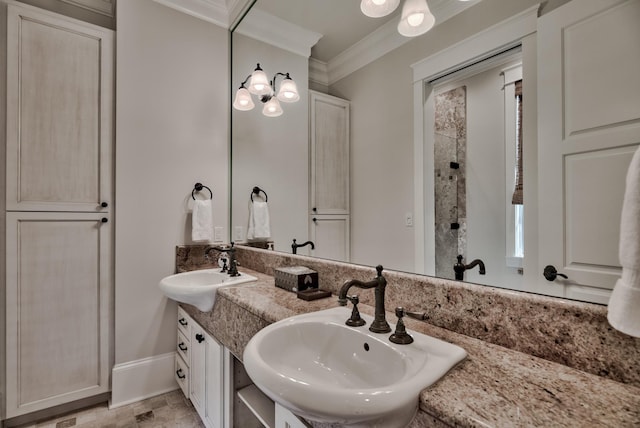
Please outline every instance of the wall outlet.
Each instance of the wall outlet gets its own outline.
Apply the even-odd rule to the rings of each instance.
[[[233,239],[235,242],[239,242],[244,241],[244,231],[242,226],[235,226],[234,228]]]
[[[408,227],[413,227],[413,215],[411,212],[407,212],[405,215],[405,226]]]
[[[224,228],[222,227],[215,227],[214,230],[214,242],[222,242],[223,240],[223,232]]]

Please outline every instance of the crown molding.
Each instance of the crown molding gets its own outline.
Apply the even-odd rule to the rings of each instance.
[[[61,0],[64,2],[111,18],[115,17],[115,0]]]
[[[540,4],[537,4],[482,31],[426,58],[411,65],[414,83],[423,80],[434,80],[453,71],[467,66],[514,47],[518,45],[524,37],[537,31],[537,17]]]
[[[235,32],[308,58],[311,53],[311,48],[322,36],[322,34],[308,30],[258,9],[252,9],[251,13],[244,18],[240,27],[236,28]]]
[[[329,84],[333,84],[343,78],[414,39],[402,36],[397,31],[397,20],[391,20],[364,38],[331,59],[327,64]],[[482,0],[466,1],[449,1],[439,2],[430,9],[436,18],[436,27],[462,11],[480,2]]]
[[[329,84],[327,63],[311,57],[309,59],[309,80],[316,83],[326,86],[330,85]]]
[[[225,28],[229,28],[229,14],[226,0],[154,0],[154,1],[168,7],[203,20],[210,22]],[[232,0],[233,2],[237,2],[236,0]]]

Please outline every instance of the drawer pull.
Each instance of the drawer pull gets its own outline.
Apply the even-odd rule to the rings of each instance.
[[[183,326],[187,326],[188,324],[188,323],[185,318],[181,318],[180,320],[179,318],[179,323]]]
[[[182,369],[178,369],[176,372],[177,377],[180,379],[185,379],[186,377],[187,376],[183,374]]]
[[[178,346],[181,351],[187,351],[188,348],[183,344],[185,343],[180,343]]]
[[[200,343],[202,343],[205,339],[205,338],[201,333],[200,335],[199,333],[195,335],[196,340]]]

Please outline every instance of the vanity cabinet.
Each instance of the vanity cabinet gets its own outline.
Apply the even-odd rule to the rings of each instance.
[[[207,331],[190,317],[183,309],[179,307],[177,332],[178,336],[175,369],[175,378],[186,397],[190,399],[204,424],[208,428],[221,428],[228,425],[228,419],[224,416],[227,411],[225,406],[229,399],[226,393],[230,371],[228,356],[223,346],[216,341]]]
[[[6,239],[6,352],[6,417],[10,418],[110,392],[109,380],[112,363],[113,233],[110,211],[112,203],[112,179],[114,64],[115,35],[113,31],[17,2],[8,2],[2,24],[2,52],[6,52],[6,70],[0,72],[6,79],[6,133],[2,133],[6,151]]]
[[[310,91],[310,121],[310,230],[309,235],[316,247],[312,254],[319,257],[327,257],[344,261],[350,260],[350,127],[349,102],[345,100],[315,91]]]

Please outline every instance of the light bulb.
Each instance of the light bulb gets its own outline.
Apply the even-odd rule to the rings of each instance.
[[[280,101],[285,102],[294,102],[299,101],[300,97],[298,93],[296,83],[288,76],[282,81],[277,97]]]
[[[363,14],[369,17],[377,18],[385,16],[391,13],[399,6],[400,0],[362,0],[360,7]]]
[[[255,105],[254,104],[251,95],[247,89],[243,85],[236,93],[235,99],[233,105],[234,108],[241,111],[247,111],[253,109]]]
[[[276,97],[272,97],[264,106],[262,111],[265,116],[272,117],[276,117],[282,115],[283,111]]]
[[[415,13],[408,16],[407,19],[408,24],[413,27],[417,27],[417,26],[421,25],[424,20],[424,13]]]
[[[268,79],[264,71],[260,67],[258,63],[256,68],[252,74],[249,84],[248,90],[253,94],[261,96],[263,95],[267,95],[271,93],[271,87]]]
[[[430,11],[426,0],[405,0],[402,11],[401,19],[398,25],[398,32],[402,35],[408,37],[414,37],[425,33],[433,27],[435,23],[435,18]]]

